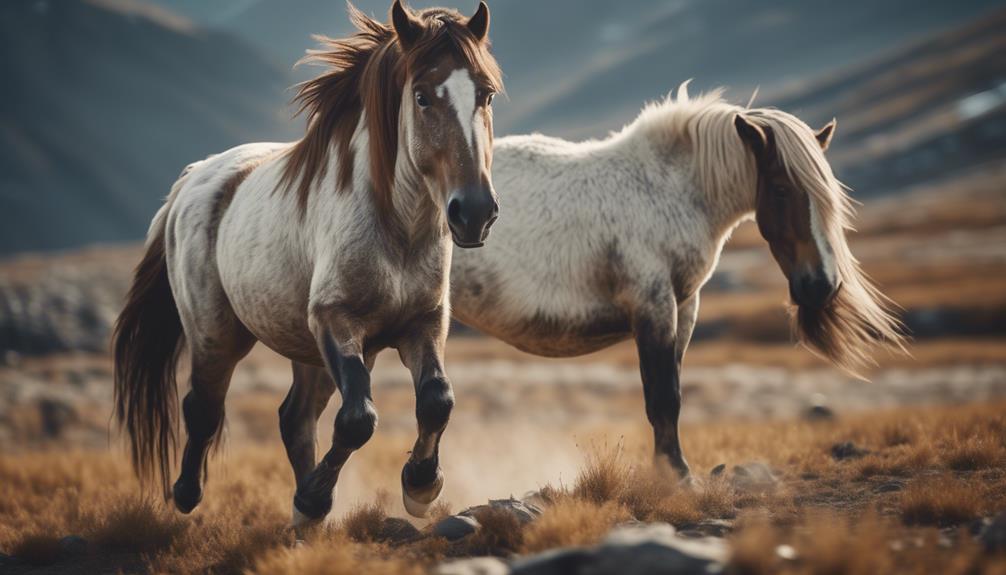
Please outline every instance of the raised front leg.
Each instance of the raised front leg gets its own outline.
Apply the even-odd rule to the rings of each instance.
[[[438,497],[443,487],[444,477],[439,465],[439,442],[448,422],[454,403],[454,395],[450,384],[445,375],[443,365],[443,353],[446,336],[447,316],[439,309],[426,325],[419,326],[414,335],[398,347],[403,362],[412,372],[416,394],[416,415],[418,427],[418,435],[409,459],[402,470],[403,501],[407,511],[414,516],[424,518],[429,507]]]
[[[647,417],[653,427],[655,453],[657,457],[664,457],[683,478],[688,477],[690,471],[680,444],[678,425],[681,403],[680,369],[684,351],[687,346],[694,322],[698,298],[694,295],[681,309],[681,325],[678,324],[677,309],[672,307],[670,314],[660,314],[665,317],[644,316],[637,318],[634,327],[634,334],[640,361],[640,369],[643,383]]]
[[[352,453],[361,447],[370,439],[377,425],[377,413],[371,398],[370,373],[364,362],[361,341],[348,335],[348,331],[326,327],[321,330],[319,346],[328,368],[342,396],[342,405],[336,416],[332,446],[317,465],[299,481],[293,504],[293,525],[297,526],[324,518],[331,510],[334,490],[341,469]]]

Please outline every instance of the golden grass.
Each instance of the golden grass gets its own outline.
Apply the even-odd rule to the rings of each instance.
[[[937,478],[928,478],[913,481],[900,495],[899,504],[902,519],[909,524],[945,526],[957,525],[975,518],[982,512],[985,504],[974,484],[948,476],[941,476]]]
[[[483,527],[477,535],[452,544],[435,537],[395,544],[380,541],[386,517],[402,514],[395,498],[379,490],[378,476],[395,483],[411,430],[400,441],[374,437],[373,469],[359,470],[359,480],[379,491],[375,499],[347,509],[297,547],[287,522],[293,479],[280,445],[229,448],[222,470],[215,465],[203,504],[191,516],[181,516],[160,502],[141,498],[123,457],[107,452],[46,452],[0,455],[0,551],[42,563],[60,560],[58,540],[65,535],[81,535],[90,542],[91,558],[127,554],[157,573],[420,572],[446,557],[490,554],[532,553],[566,545],[590,545],[602,539],[612,526],[635,520],[668,522],[681,527],[713,518],[735,521],[736,572],[883,572],[890,566],[926,565],[920,557],[932,553],[949,572],[962,572],[935,543],[934,527],[961,525],[1006,507],[1006,410],[1006,403],[949,407],[904,408],[821,421],[727,422],[687,426],[682,435],[699,484],[686,489],[669,469],[651,464],[650,432],[644,422],[597,430],[622,439],[613,448],[604,444],[586,452],[582,467],[568,484],[548,485],[540,492],[547,505],[541,518],[522,528],[514,516],[494,509],[476,513]],[[778,484],[752,491],[736,489],[730,481],[735,465],[761,460],[778,478]],[[831,456],[831,445],[849,440],[871,452],[863,458],[836,462]],[[792,545],[804,559],[793,563],[775,556],[774,545]],[[967,558],[964,567],[985,566],[965,543],[954,543]],[[725,474],[712,479],[707,472],[719,463],[727,463]],[[433,515],[446,515],[450,506],[441,502]],[[885,542],[904,546],[900,552],[886,551]],[[923,547],[906,543],[922,537]],[[356,491],[357,498],[374,494]]]

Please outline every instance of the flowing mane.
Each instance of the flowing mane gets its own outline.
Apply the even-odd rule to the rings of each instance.
[[[736,132],[733,118],[738,114],[773,132],[778,152],[792,181],[809,196],[831,245],[841,284],[836,295],[827,306],[816,310],[798,307],[793,315],[795,330],[801,342],[845,371],[858,376],[863,368],[874,364],[871,353],[874,347],[905,353],[904,325],[895,316],[896,305],[874,285],[850,250],[846,240],[855,212],[848,190],[835,176],[811,128],[793,115],[771,108],[748,109],[723,101],[721,89],[692,98],[688,94],[686,81],[678,89],[677,96],[669,95],[665,100],[648,105],[626,130],[645,129],[648,136],[669,149],[681,144],[690,145],[694,155],[695,177],[705,191],[714,198],[714,204],[733,207],[753,205],[757,179],[757,169],[754,159]]]
[[[502,90],[501,73],[494,59],[465,26],[466,19],[454,10],[432,8],[414,14],[423,27],[422,35],[404,52],[392,26],[374,20],[349,3],[349,16],[357,32],[344,40],[315,36],[321,47],[310,51],[298,64],[315,64],[330,67],[327,71],[317,77],[298,84],[295,99],[297,114],[307,116],[307,132],[289,151],[282,175],[283,189],[295,191],[302,214],[306,207],[311,187],[326,175],[330,153],[334,150],[338,155],[337,191],[347,192],[351,189],[354,159],[351,141],[362,119],[367,132],[371,186],[376,205],[382,214],[390,214],[398,143],[399,119],[402,92],[407,76],[421,74],[424,62],[434,61],[438,55],[448,51],[467,64],[497,90]]]

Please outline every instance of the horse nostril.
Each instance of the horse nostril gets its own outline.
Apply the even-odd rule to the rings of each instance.
[[[456,225],[464,225],[465,223],[461,208],[461,201],[457,198],[451,198],[448,204],[447,215],[450,222]]]

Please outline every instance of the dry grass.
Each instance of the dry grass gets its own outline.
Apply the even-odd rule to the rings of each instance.
[[[623,437],[614,447],[604,443],[584,454],[583,465],[569,484],[548,485],[540,492],[547,504],[543,516],[523,529],[512,515],[495,510],[477,513],[483,529],[476,535],[453,545],[435,537],[395,544],[382,541],[385,518],[402,514],[397,499],[379,488],[394,483],[412,432],[397,438],[375,437],[367,469],[358,470],[356,498],[378,493],[376,499],[349,507],[297,548],[287,522],[293,480],[280,446],[233,447],[223,458],[227,465],[214,471],[202,506],[192,516],[180,516],[160,502],[139,498],[130,471],[120,456],[108,452],[30,453],[0,456],[0,550],[40,563],[60,561],[58,539],[74,533],[90,541],[92,559],[124,555],[153,572],[189,573],[296,572],[420,572],[446,557],[488,554],[530,553],[567,545],[587,545],[600,541],[612,526],[629,521],[665,521],[681,527],[717,517],[735,521],[736,572],[884,572],[891,566],[924,566],[929,553],[951,573],[986,563],[963,540],[953,545],[968,559],[958,567],[936,543],[935,527],[959,525],[1006,507],[1006,418],[1003,403],[950,407],[905,408],[822,421],[729,422],[687,426],[682,435],[700,484],[685,489],[671,470],[650,464],[649,430],[643,422],[597,429],[610,437]],[[756,491],[735,488],[731,481],[734,465],[761,460],[778,478],[778,483]],[[864,458],[840,461],[831,458],[831,445],[849,440],[871,452]],[[791,563],[776,556],[773,544],[793,545],[802,559]],[[717,478],[708,477],[708,469],[725,462],[728,470]],[[883,541],[902,546],[902,551],[886,551]],[[450,506],[443,502],[433,514],[446,515]]]
[[[871,512],[857,518],[831,512],[818,512],[806,514],[794,527],[779,527],[763,523],[746,528],[731,539],[734,552],[727,572],[747,575],[770,574],[823,574],[872,575],[877,573],[942,574],[1006,573],[1006,557],[986,554],[970,537],[962,535],[950,546],[940,543],[941,534],[933,528],[906,528],[897,522]]]
[[[941,476],[934,479],[923,479],[914,481],[901,494],[899,501],[901,517],[907,524],[946,526],[957,525],[977,517],[984,509],[985,503],[981,497],[980,492],[973,483],[959,480],[951,476]]]

